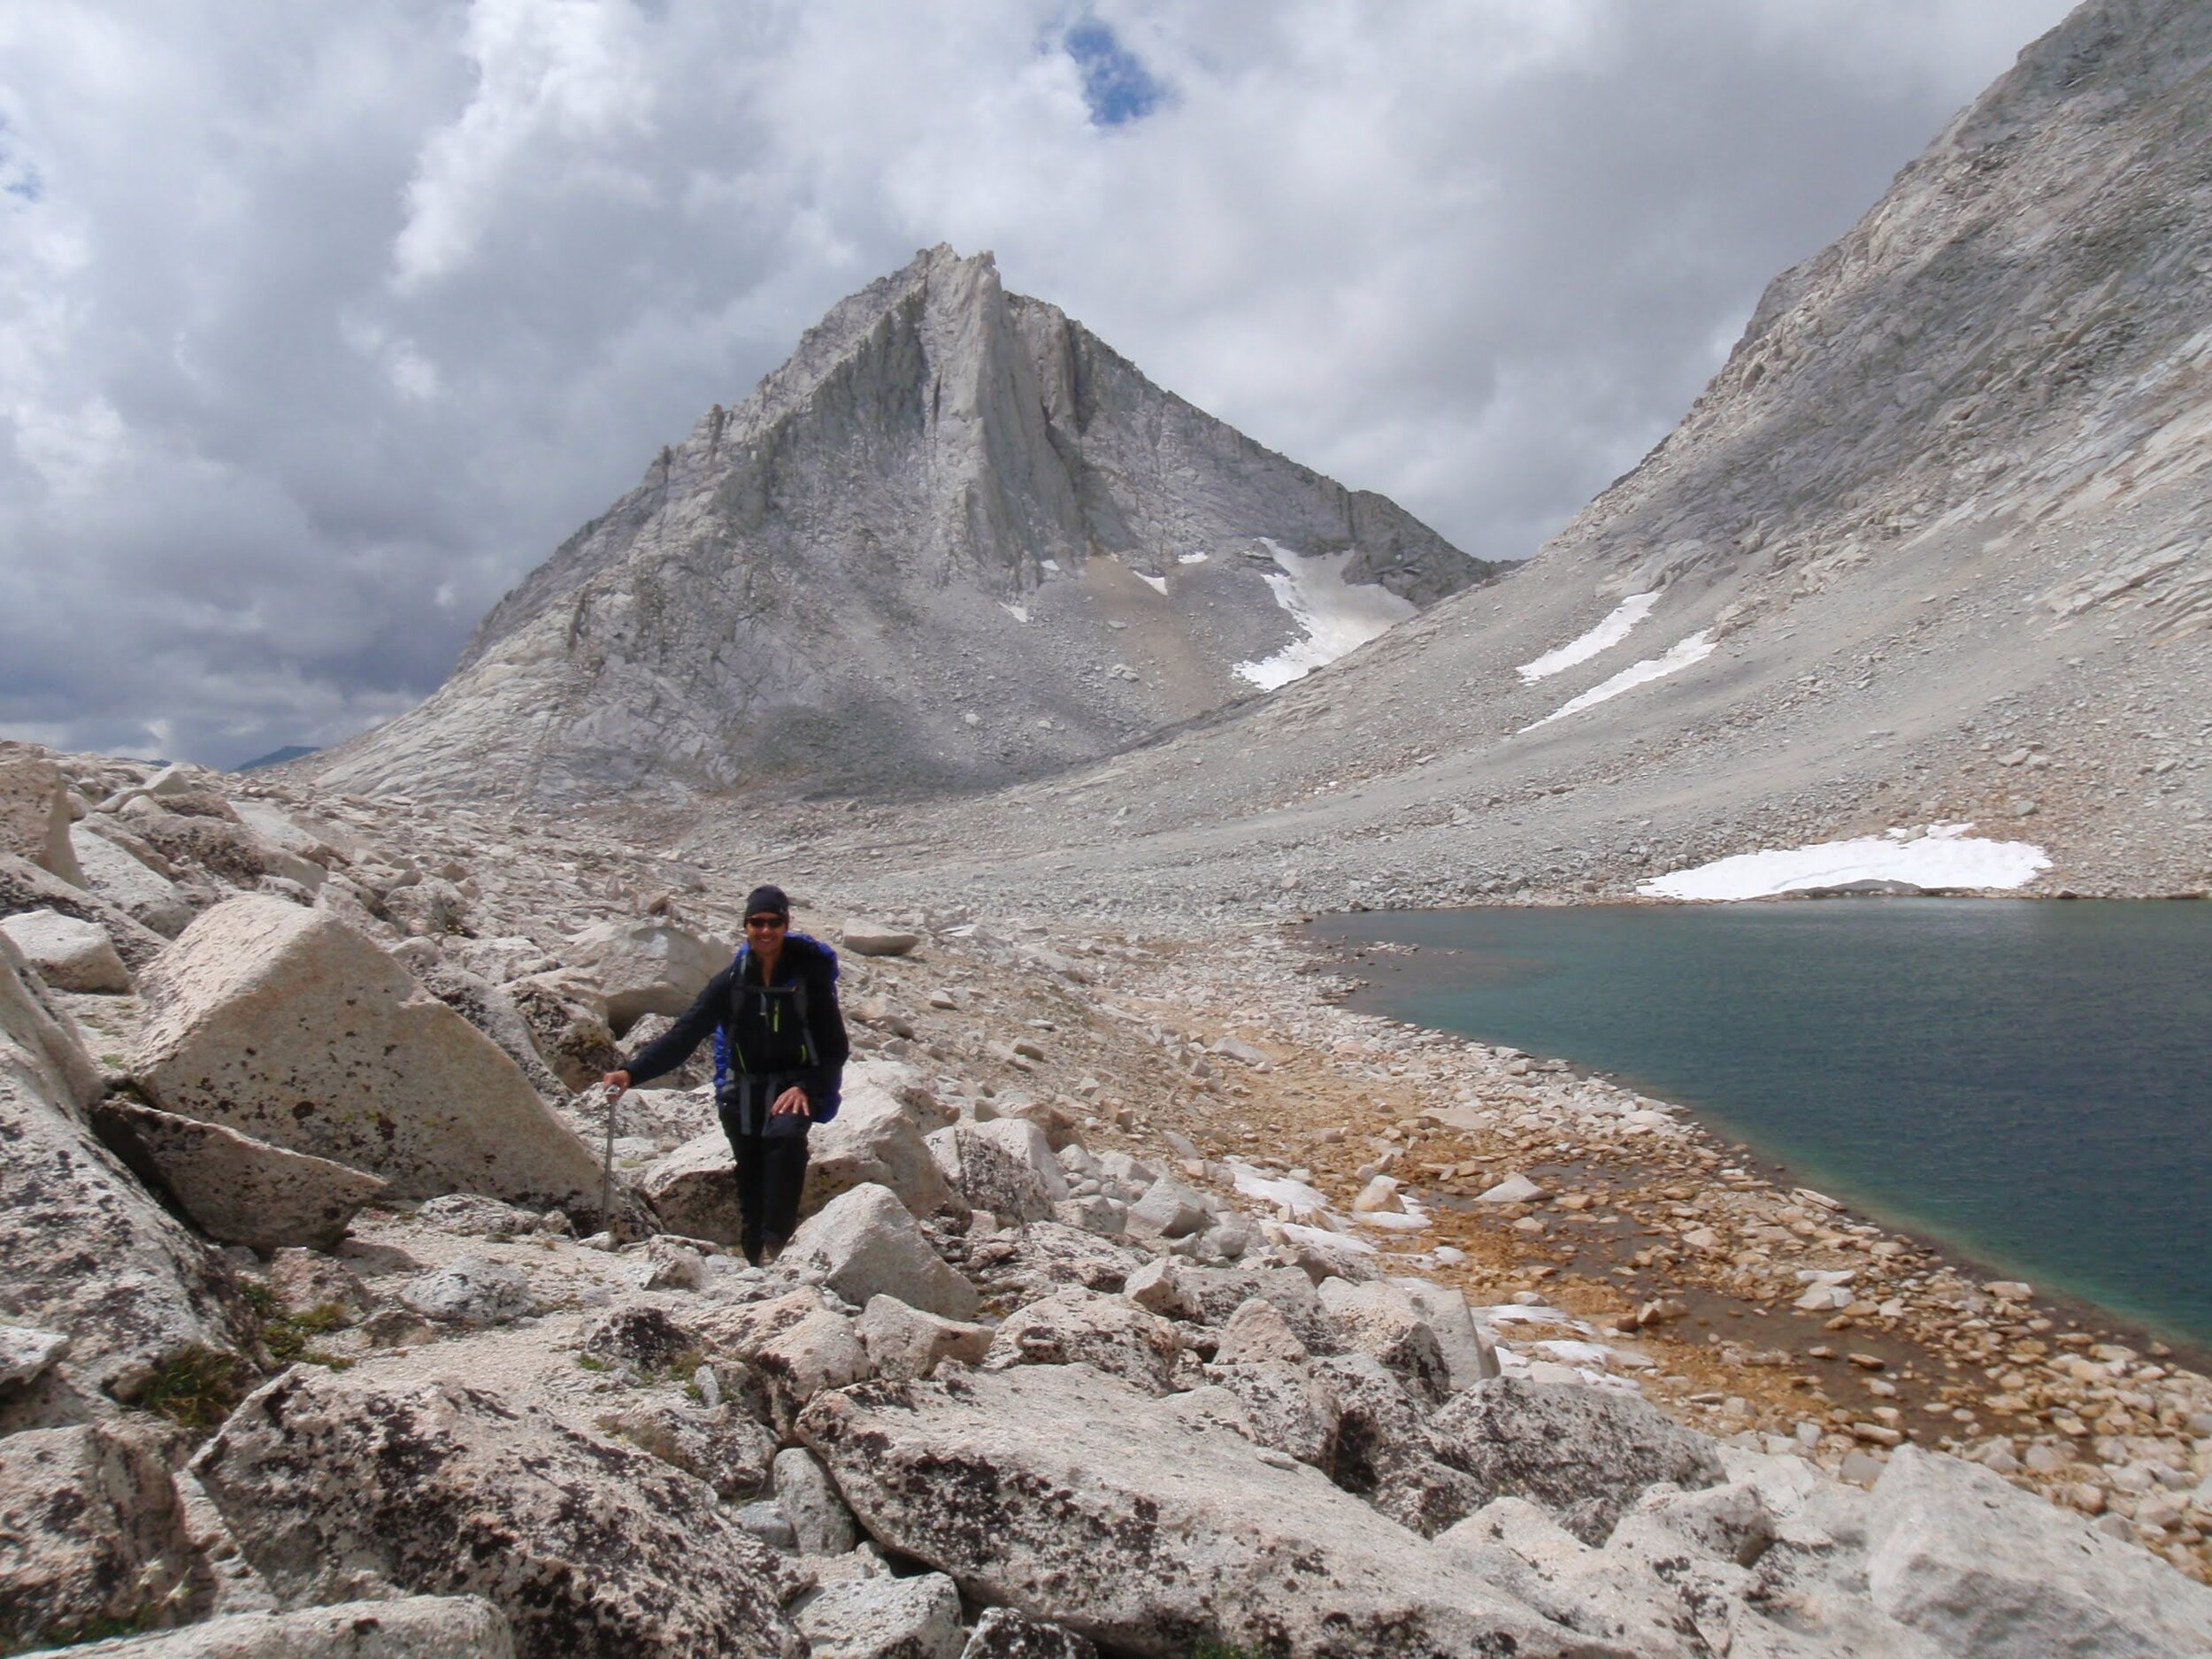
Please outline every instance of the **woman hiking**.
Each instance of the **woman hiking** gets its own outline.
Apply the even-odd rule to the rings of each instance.
[[[790,902],[780,887],[764,884],[747,895],[744,941],[730,966],[718,974],[669,1030],[603,1078],[610,1089],[625,1090],[679,1067],[711,1032],[716,1037],[716,1098],[721,1123],[734,1154],[744,1254],[755,1264],[780,1249],[795,1228],[807,1164],[809,1127],[835,1115],[849,1043],[836,995],[837,957],[831,947],[789,930]]]

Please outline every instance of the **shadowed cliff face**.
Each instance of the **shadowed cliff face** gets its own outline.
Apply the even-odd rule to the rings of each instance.
[[[485,618],[448,685],[418,710],[317,761],[318,774],[346,787],[568,800],[644,787],[717,791],[770,781],[875,793],[992,783],[1096,757],[1253,689],[1237,665],[1271,659],[1327,624],[1333,593],[1382,595],[1388,615],[1405,615],[1492,573],[1384,498],[1347,489],[1269,451],[1159,388],[1053,306],[1003,292],[989,255],[964,259],[941,246],[836,306],[742,407],[711,411],[685,442],[658,456],[640,487],[567,543]]]

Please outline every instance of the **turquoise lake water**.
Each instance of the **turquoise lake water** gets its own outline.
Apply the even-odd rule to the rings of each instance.
[[[1895,900],[1705,906],[1484,910],[1338,916],[1316,924],[1324,941],[1414,943],[1417,953],[1379,952],[1353,970],[1370,981],[1356,1007],[1608,1071],[1643,1092],[1690,1107],[1716,1129],[1872,1215],[1919,1232],[2001,1273],[2086,1302],[2202,1350],[2212,1349],[2212,903]]]

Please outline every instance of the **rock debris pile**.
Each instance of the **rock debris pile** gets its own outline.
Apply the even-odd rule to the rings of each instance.
[[[12,1149],[0,1220],[0,1648],[165,1656],[764,1654],[845,1659],[1187,1655],[1210,1643],[1254,1655],[1933,1655],[2212,1651],[2212,1591],[2193,1581],[2212,1502],[2212,1391],[2193,1373],[2061,1331],[2024,1286],[1980,1285],[1809,1193],[1770,1190],[1662,1105],[1504,1051],[1408,1037],[1331,1005],[1329,979],[1275,937],[1148,945],[1031,922],[884,910],[854,923],[844,987],[857,1046],[840,1118],[818,1129],[801,1229],[765,1267],[733,1254],[727,1156],[700,1087],[646,1088],[609,1110],[567,1087],[681,1007],[719,963],[747,879],[496,816],[246,787],[220,777],[17,750],[0,875],[0,1124]],[[1685,1337],[1721,1296],[1850,1350],[1795,1395],[1748,1344]],[[620,1196],[601,1214],[595,1148],[611,1129]],[[121,966],[79,976],[88,927]],[[1588,1274],[1612,1231],[1624,1271]]]

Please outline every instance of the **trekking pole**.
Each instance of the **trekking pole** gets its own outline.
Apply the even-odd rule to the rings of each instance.
[[[617,1238],[618,1229],[612,1205],[612,1168],[617,1106],[625,1091],[610,1084],[605,1087],[605,1126],[603,1157],[603,1176],[601,1194],[603,1228],[608,1232],[611,1240]]]

